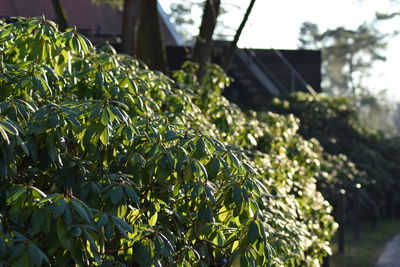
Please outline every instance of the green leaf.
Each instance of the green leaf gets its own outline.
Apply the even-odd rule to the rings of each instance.
[[[154,226],[156,224],[158,217],[158,212],[156,211],[154,211],[151,215],[148,221],[150,226]]]
[[[97,104],[93,106],[90,110],[89,115],[88,113],[90,119],[91,118],[98,118],[100,116],[101,112],[103,109],[103,105],[101,104]]]
[[[77,266],[85,266],[84,261],[84,251],[78,246],[76,242],[75,241],[71,249],[71,255],[73,260]]]
[[[128,80],[128,88],[130,93],[134,95],[136,95],[138,93],[138,89],[136,84],[133,80],[129,79]]]
[[[248,239],[250,243],[254,243],[260,236],[259,235],[259,230],[258,225],[254,222],[256,221],[251,221],[249,225],[248,232]]]
[[[196,160],[196,165],[198,165],[202,171],[206,179],[208,179],[208,173],[205,167],[200,161]]]
[[[13,135],[19,135],[19,133],[16,127],[10,123],[5,121],[0,121],[0,127],[2,128],[9,133]]]
[[[130,186],[127,185],[123,187],[125,192],[129,197],[129,198],[137,204],[140,204],[140,201],[138,195],[136,193]]]
[[[171,254],[172,254],[172,253],[175,249],[174,250],[174,246],[170,240],[170,239],[167,238],[166,235],[162,234],[163,233],[158,233],[158,234],[162,239],[164,243],[168,249],[168,253]],[[167,255],[166,255],[167,257],[169,256]]]
[[[78,203],[74,200],[71,200],[72,207],[82,220],[88,224],[90,224],[90,220],[89,217],[86,212],[84,208]]]
[[[211,161],[211,169],[213,174],[215,175],[219,172],[220,168],[220,163],[218,159],[217,158],[213,158]]]
[[[7,144],[10,144],[10,142],[7,134],[4,128],[0,126],[0,133],[2,136],[4,140],[4,142],[5,140]]]
[[[123,197],[123,190],[122,186],[114,186],[112,189],[111,198],[111,202],[114,204],[118,204],[122,201]]]
[[[149,242],[142,242],[144,241],[135,243],[134,247],[133,248],[134,254],[133,256],[136,262],[138,263],[140,267],[151,267],[153,262],[154,252],[152,248],[151,247]]]
[[[6,178],[8,174],[8,166],[6,164],[0,163],[0,178]]]
[[[67,206],[67,204],[62,196],[58,201],[52,204],[51,208],[52,216],[53,218],[57,218],[61,216],[64,212]]]
[[[128,240],[130,239],[128,235],[127,236],[127,232],[132,233],[133,233],[133,230],[129,224],[128,224],[123,220],[115,216],[112,216],[111,218],[114,223],[115,226],[117,227],[121,234],[125,236]]]
[[[72,224],[73,219],[72,212],[70,208],[66,208],[63,214],[63,219],[66,225],[68,225]]]
[[[6,256],[6,254],[8,250],[7,244],[6,244],[4,239],[2,238],[0,238],[0,258],[5,258]],[[2,233],[4,232],[0,231],[1,234],[4,234]]]
[[[166,134],[165,141],[168,142],[175,140],[181,137],[181,136],[176,134],[174,131],[168,130]]]
[[[204,190],[204,187],[200,184],[194,183],[194,187],[191,194],[191,198],[195,198],[201,194]]]
[[[95,77],[95,81],[97,86],[102,87],[104,84],[104,76],[102,72],[101,71],[97,71]]]
[[[205,186],[205,191],[207,196],[212,203],[216,203],[216,199],[212,191],[212,188],[208,187],[210,186]]]
[[[237,169],[241,169],[242,167],[241,163],[240,162],[234,153],[230,152],[229,151],[228,156],[229,158],[232,163]]]
[[[77,53],[79,54],[81,51],[81,45],[76,35],[72,38],[71,37],[70,44],[71,48]]]
[[[23,243],[21,243],[17,245],[11,250],[10,259],[14,259],[18,257],[23,253],[25,249],[25,244]]]
[[[199,138],[196,143],[196,149],[194,155],[195,156],[199,159],[201,159],[206,156],[207,156],[206,147],[203,139],[201,138]]]
[[[191,166],[188,164],[187,163],[183,171],[183,180],[187,183],[189,183],[193,181],[194,179],[194,177]]]
[[[89,53],[88,46],[85,41],[82,37],[82,36],[78,34],[77,36],[76,36],[81,46],[84,53],[87,54]]]
[[[45,88],[44,88],[42,83],[41,82],[37,77],[33,76],[31,76],[32,84],[34,89],[39,89],[40,93],[44,96],[46,93]]]
[[[105,127],[103,131],[101,132],[100,137],[100,141],[105,145],[109,144],[108,143],[109,138],[109,134],[108,127]]]
[[[31,220],[31,227],[30,234],[33,236],[43,230],[45,226],[46,220],[46,219],[49,215],[47,211],[43,209],[38,209],[34,211]]]
[[[170,254],[168,249],[165,245],[161,237],[157,235],[155,235],[153,243],[154,241],[155,248],[158,254],[164,256],[164,257],[168,257]]]
[[[12,205],[13,203],[14,202],[22,196],[22,194],[26,193],[27,190],[26,187],[19,187],[13,191],[12,192],[8,197],[7,200],[7,205]]]
[[[114,115],[118,118],[119,121],[123,121],[126,124],[128,124],[129,118],[116,107],[112,105],[109,106],[109,107],[112,111]]]
[[[10,34],[14,29],[14,24],[10,24],[6,25],[4,28],[0,29],[2,30],[0,33],[0,40],[4,38],[5,38],[10,35]]]
[[[102,227],[107,224],[108,220],[108,215],[104,213],[104,214],[101,215],[98,220],[96,224],[97,224],[97,227]]]
[[[73,241],[71,237],[68,234],[67,228],[62,218],[60,216],[57,220],[57,236],[59,241],[64,248],[68,250],[71,250],[73,246]]]
[[[48,147],[48,152],[50,159],[54,162],[56,162],[57,156],[57,149],[55,145],[53,144]]]
[[[86,238],[89,242],[91,250],[91,251],[93,254],[97,263],[100,264],[101,262],[100,258],[98,254],[98,248],[94,239],[91,234],[84,230],[84,233]]]
[[[199,207],[198,216],[198,220],[201,222],[206,223],[210,223],[214,222],[214,217],[212,209],[209,207],[204,206],[200,208]]]
[[[107,109],[103,109],[102,113],[101,114],[101,123],[105,126],[107,126],[109,124],[110,120],[110,116]]]
[[[114,223],[119,225],[126,231],[130,233],[133,233],[133,231],[130,225],[122,219],[115,216],[113,216],[111,217]]]
[[[31,243],[29,243],[28,248],[28,253],[31,260],[33,264],[37,266],[41,266],[42,264],[43,259],[42,257],[43,253],[41,253],[37,246]]]
[[[236,185],[233,190],[232,193],[232,199],[235,203],[239,203],[237,202],[241,201],[242,197],[242,191],[240,187],[241,186]]]
[[[97,129],[97,125],[95,124],[90,124],[85,130],[84,135],[82,139],[84,145],[87,145],[95,134]]]
[[[82,230],[78,225],[74,225],[70,227],[69,231],[69,235],[73,237],[78,237],[82,234]]]
[[[259,208],[257,203],[254,199],[250,199],[249,205],[254,218],[254,215],[256,219],[257,218],[259,213]]]
[[[26,155],[28,156],[30,155],[29,150],[26,144],[26,140],[25,142],[20,136],[17,136],[18,143]]]

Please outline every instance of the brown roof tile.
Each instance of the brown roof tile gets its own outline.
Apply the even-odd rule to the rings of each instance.
[[[94,5],[91,0],[60,0],[67,14],[68,20],[70,27],[75,26],[80,30],[86,34],[94,35],[98,34],[103,35],[112,35],[116,36],[121,34],[122,12],[119,10],[109,5]],[[56,20],[55,12],[51,0],[0,0],[0,17],[12,17],[16,16],[31,17],[45,15],[46,18],[52,20]],[[173,34],[164,21],[161,18],[161,27],[164,43],[171,45],[178,44],[173,35]]]
[[[98,33],[116,35],[120,34],[122,13],[121,11],[108,5],[103,5],[99,6],[92,3],[91,0],[60,0],[67,14],[69,24],[78,28],[90,34]],[[53,20],[56,18],[52,4],[50,0],[0,0],[0,17],[20,16],[29,17],[45,15],[46,18]]]

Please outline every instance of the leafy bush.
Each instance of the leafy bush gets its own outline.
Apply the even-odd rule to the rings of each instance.
[[[326,161],[323,161],[323,170],[327,175],[319,179],[322,192],[328,199],[333,200],[337,191],[341,188],[347,189],[351,204],[352,192],[357,184],[361,184],[362,194],[363,218],[379,217],[388,218],[399,214],[400,200],[395,192],[400,189],[400,181],[398,175],[400,171],[398,163],[400,159],[400,144],[398,138],[386,138],[383,134],[370,132],[359,126],[357,114],[350,101],[343,97],[330,97],[322,95],[309,95],[302,93],[296,93],[283,100],[275,99],[271,104],[271,109],[282,114],[293,114],[301,120],[299,132],[307,139],[316,138],[323,147]],[[350,207],[349,216],[353,215],[355,210]]]
[[[112,265],[136,264],[140,266],[256,266],[319,266],[323,256],[329,254],[329,240],[335,227],[328,204],[317,190],[315,177],[319,175],[320,149],[316,143],[306,141],[297,134],[298,122],[294,117],[268,113],[259,121],[254,114],[246,115],[219,94],[229,80],[217,66],[210,67],[204,80],[196,82],[194,65],[187,64],[184,70],[176,72],[173,80],[161,73],[152,71],[140,62],[125,55],[116,54],[112,47],[107,46],[96,49],[84,36],[71,29],[61,33],[52,22],[41,18],[25,19],[20,17],[15,23],[3,25],[0,29],[0,240],[1,265],[21,266]]]

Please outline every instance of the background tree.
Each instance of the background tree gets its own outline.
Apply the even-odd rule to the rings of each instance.
[[[138,34],[140,18],[141,12],[140,14],[141,6],[141,0],[125,0],[123,4],[123,8],[122,31],[122,41],[121,48],[122,52],[127,54],[132,55],[136,54],[135,50],[137,38],[135,38]]]
[[[68,26],[68,22],[67,15],[60,1],[61,0],[52,0],[52,4],[56,15],[58,25],[59,25],[60,30],[65,31]]]
[[[249,17],[253,7],[255,3],[255,0],[251,0],[245,14],[241,23],[239,26],[238,30],[237,30],[233,40],[231,43],[229,48],[224,59],[222,66],[225,71],[227,71],[234,57],[234,56],[236,49],[237,44],[239,40],[241,34],[244,28]]]
[[[368,89],[364,82],[365,78],[369,76],[369,72],[373,64],[377,61],[385,61],[383,53],[386,46],[385,36],[380,33],[373,25],[364,23],[355,30],[347,29],[343,27],[339,27],[335,29],[329,29],[324,32],[320,32],[317,25],[309,22],[304,22],[300,30],[299,48],[306,49],[321,49],[323,62],[322,63],[323,85],[326,92],[335,95],[339,94],[350,95],[354,100],[364,90]]]
[[[396,107],[394,103],[390,102],[387,98],[386,94],[386,90],[382,90],[382,91],[375,93],[368,91],[364,91],[360,97],[359,114],[359,118],[362,125],[367,126],[374,131],[382,131],[388,136],[394,136],[400,134],[396,127]]]
[[[394,113],[394,122],[397,132],[400,133],[400,103],[397,103],[396,106]]]
[[[139,59],[143,61],[153,69],[159,70],[164,72],[168,72],[167,65],[167,59],[164,45],[162,40],[159,17],[157,6],[158,0],[91,0],[98,4],[109,4],[122,9],[123,16],[122,25],[122,51],[127,54],[136,56]],[[141,23],[143,21],[146,23]]]
[[[141,15],[139,21],[138,33],[137,42],[137,47],[136,54],[139,59],[144,61],[147,65],[153,69],[159,70],[164,72],[168,72],[167,64],[167,60],[165,48],[162,38],[160,24],[160,19],[159,14],[157,8],[157,0],[141,0]]]
[[[188,41],[192,40],[193,36],[192,30],[195,30],[196,26],[196,21],[194,18],[193,13],[195,9],[201,7],[201,2],[187,1],[183,1],[176,3],[171,3],[170,7],[169,16],[172,22],[181,36],[184,40]]]
[[[374,23],[364,23],[354,30],[341,27],[335,29],[331,29],[321,32],[316,24],[308,22],[304,22],[300,30],[299,43],[299,47],[305,49],[320,49],[322,54],[322,69],[323,81],[322,86],[324,91],[331,95],[349,96],[358,107],[359,117],[364,126],[374,130],[381,130],[392,136],[394,127],[392,117],[392,105],[385,97],[385,93],[384,88],[378,92],[371,89],[367,82],[374,63],[387,60],[384,55],[385,49],[387,43],[386,36],[377,30]]]
[[[205,68],[210,56],[212,44],[212,38],[217,21],[217,18],[219,14],[221,0],[206,0],[201,24],[199,34],[197,37],[195,45],[193,50],[192,59],[194,62],[198,63],[199,67],[197,76],[200,78],[204,75]]]
[[[181,0],[171,4],[167,12],[169,16],[172,23],[176,26],[177,30],[181,35],[183,39],[189,43],[193,43],[195,40],[201,22],[196,14],[201,14],[204,9],[205,0],[187,0],[183,1]],[[219,15],[217,19],[218,21],[214,31],[213,38],[221,40],[227,40],[234,36],[237,29],[233,27],[224,23],[225,19],[225,15],[230,14],[235,11],[240,11],[242,10],[241,6],[236,5],[230,1],[221,1],[220,10]]]
[[[157,1],[129,0],[92,0],[99,4],[103,4],[107,3],[122,8],[123,12],[122,41],[122,51],[128,54],[135,55],[142,60],[152,68],[164,71],[167,71],[166,54],[161,35],[159,17],[157,11]],[[204,76],[204,69],[209,59],[211,51],[213,37],[217,24],[217,19],[221,12],[226,12],[221,6],[221,0],[207,0],[205,1],[187,1],[176,2],[171,4],[171,16],[173,21],[178,27],[185,28],[184,25],[193,25],[195,21],[192,16],[193,12],[192,7],[199,7],[203,3],[204,9],[198,36],[195,43],[191,59],[199,65],[198,77]],[[232,45],[227,54],[224,64],[225,68],[229,65],[237,43],[254,4],[255,0],[251,0],[242,22],[235,34]],[[220,20],[218,24],[223,25]],[[141,21],[146,21],[146,23],[141,23]]]

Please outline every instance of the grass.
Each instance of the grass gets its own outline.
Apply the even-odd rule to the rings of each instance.
[[[400,221],[384,221],[377,224],[376,228],[364,225],[362,233],[359,239],[355,241],[353,231],[349,227],[345,237],[345,253],[341,255],[337,253],[337,243],[334,239],[331,246],[333,251],[333,256],[330,257],[330,267],[373,267],[377,261],[384,248],[386,243],[392,239],[395,235],[400,234]]]

